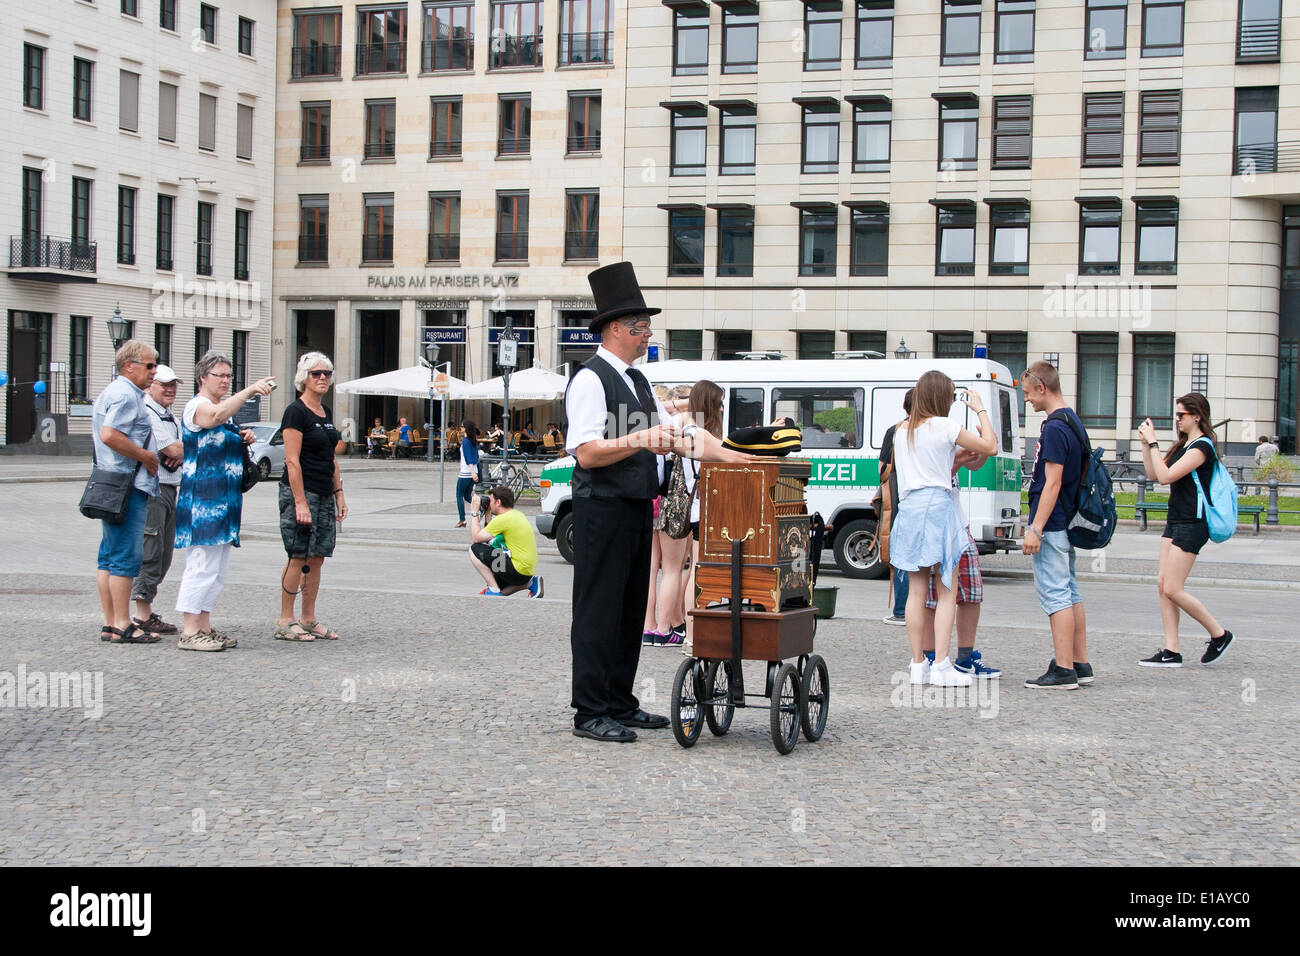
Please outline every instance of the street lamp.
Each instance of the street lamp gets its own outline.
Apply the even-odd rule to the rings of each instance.
[[[447,398],[445,391],[441,397],[442,406],[439,433],[439,458],[440,464],[439,499],[440,503],[445,502],[445,438],[447,410]],[[434,342],[427,342],[424,347],[428,359],[421,358],[420,362],[434,374],[440,369],[437,362],[440,352],[439,346]],[[432,462],[432,441],[431,432],[426,441],[427,447],[427,461]],[[433,382],[430,386],[430,424],[432,424],[432,409],[434,393]],[[450,372],[451,361],[442,363]]]
[[[123,319],[119,304],[115,306],[112,319],[107,320],[107,326],[114,345],[115,352],[129,336],[130,328],[130,322]]]
[[[897,359],[908,359],[915,358],[917,353],[907,347],[904,338],[900,338],[900,343],[894,354]]]

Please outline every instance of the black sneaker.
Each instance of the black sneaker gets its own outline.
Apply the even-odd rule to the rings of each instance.
[[[1218,659],[1233,641],[1233,636],[1232,632],[1225,629],[1224,633],[1221,637],[1211,639],[1207,644],[1207,648],[1200,662],[1206,664],[1210,663]]]
[[[1170,667],[1174,668],[1182,666],[1182,658],[1180,654],[1163,648],[1151,657],[1138,662],[1141,666],[1156,667]]]
[[[1081,686],[1093,683],[1094,679],[1094,672],[1090,663],[1075,661],[1074,667],[1079,685]],[[1049,665],[1049,669],[1055,666],[1055,659],[1054,657]]]
[[[1076,689],[1080,686],[1075,670],[1059,667],[1053,659],[1045,673],[1038,678],[1025,680],[1025,687],[1033,689]]]
[[[681,639],[675,643],[680,643],[685,639],[686,633],[686,624],[682,622],[682,624],[671,627],[670,634],[678,636]]]

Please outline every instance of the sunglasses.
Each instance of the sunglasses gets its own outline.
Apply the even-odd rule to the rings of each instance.
[[[309,373],[312,377],[330,379],[333,374],[333,370],[311,370]]]
[[[146,370],[153,370],[157,368],[157,363],[144,363],[135,361],[131,364],[135,364],[143,366]]]

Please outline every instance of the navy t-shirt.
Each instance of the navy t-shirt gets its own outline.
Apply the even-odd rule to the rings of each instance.
[[[1051,515],[1043,531],[1065,531],[1077,497],[1081,478],[1083,447],[1067,422],[1049,419],[1043,424],[1036,450],[1034,465],[1028,493],[1030,523],[1038,524],[1035,520],[1039,500],[1045,485],[1045,462],[1062,464],[1062,486]],[[1073,409],[1065,408],[1064,413],[1071,417],[1082,430],[1082,425]]]

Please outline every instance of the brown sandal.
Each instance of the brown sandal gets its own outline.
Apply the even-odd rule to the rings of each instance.
[[[273,635],[273,639],[295,642],[309,642],[315,640],[315,636],[311,634],[303,627],[299,621],[296,620],[284,625],[278,625]]]
[[[316,621],[301,621],[300,626],[302,627],[317,640],[328,640],[335,641],[339,639],[339,635],[337,633],[330,631],[328,627]],[[325,633],[321,633],[316,630],[318,627],[323,628]]]

